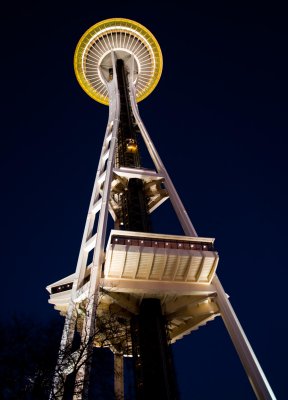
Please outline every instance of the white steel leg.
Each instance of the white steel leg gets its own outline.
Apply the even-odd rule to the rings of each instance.
[[[130,99],[133,112],[134,116],[150,155],[154,163],[156,169],[158,173],[164,177],[165,186],[169,194],[170,199],[173,207],[185,234],[192,236],[197,236],[196,231],[190,219],[178,194],[173,184],[152,141],[141,119],[136,101],[135,88],[132,79],[133,75],[134,77],[133,68],[130,72],[129,87],[130,85]],[[132,60],[131,65],[131,69],[134,65],[132,55],[131,57]]]
[[[94,249],[93,264],[91,269],[87,309],[86,310],[85,327],[83,331],[85,337],[82,337],[82,345],[87,347],[85,356],[91,354],[93,345],[93,338],[95,331],[96,317],[96,313],[99,297],[99,286],[101,275],[102,265],[104,261],[104,250],[107,225],[109,199],[110,195],[116,145],[119,121],[120,109],[120,104],[115,61],[113,51],[111,54],[113,61],[113,80],[107,83],[109,94],[111,100],[110,107],[113,123],[112,134],[109,155],[107,162],[105,179],[103,188],[102,201],[97,230],[96,244]],[[76,400],[86,399],[88,387],[88,379],[84,379],[89,373],[91,364],[84,361],[76,376],[76,381],[79,393],[73,397]]]
[[[220,310],[224,323],[245,370],[258,400],[277,400],[257,359],[236,315],[217,276],[215,275],[213,282],[217,292],[216,300]]]
[[[212,282],[215,287],[217,294],[217,301],[223,320],[245,369],[252,386],[257,397],[260,400],[276,399],[274,394],[256,357],[229,301],[216,274]],[[130,77],[131,96],[130,95],[133,112],[150,155],[159,174],[163,176],[165,180],[165,187],[167,188],[171,202],[183,229],[186,235],[193,236],[198,236],[196,231],[182,203],[170,178],[142,121],[138,111],[138,107],[135,98],[135,89]],[[132,72],[131,76],[134,77]]]

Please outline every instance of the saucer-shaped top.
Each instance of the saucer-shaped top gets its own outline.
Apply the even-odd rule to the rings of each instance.
[[[99,102],[108,105],[109,101],[108,93],[105,82],[109,75],[109,71],[112,67],[112,63],[111,52],[113,51],[116,57],[123,59],[127,66],[131,64],[131,54],[134,54],[134,73],[133,77],[136,87],[136,97],[137,103],[145,98],[154,90],[161,76],[163,63],[161,50],[157,41],[151,32],[142,25],[132,20],[121,18],[114,18],[101,21],[94,25],[84,33],[77,46],[74,57],[74,68],[77,79],[82,88],[90,97]]]

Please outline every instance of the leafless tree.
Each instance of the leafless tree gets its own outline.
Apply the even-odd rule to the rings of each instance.
[[[131,353],[130,326],[129,318],[124,318],[113,309],[113,303],[109,304],[99,301],[99,305],[92,336],[88,335],[85,322],[87,310],[89,305],[87,299],[74,308],[75,330],[73,342],[58,354],[58,364],[55,370],[53,388],[50,394],[50,400],[57,400],[62,399],[64,393],[64,399],[73,397],[86,398],[83,394],[83,386],[87,387],[84,381],[86,378],[86,373],[83,378],[79,380],[79,372],[85,364],[89,369],[94,362],[95,348],[110,349],[115,353],[120,354],[127,354]],[[110,375],[110,386],[100,378],[103,373],[103,364],[101,365],[102,373],[98,374],[96,384],[100,385],[105,393],[105,399],[114,398],[114,390],[110,388],[114,386]],[[123,400],[118,393],[117,400]],[[101,289],[101,296],[106,293]],[[113,375],[118,374],[115,369]],[[93,381],[93,376],[89,378]]]

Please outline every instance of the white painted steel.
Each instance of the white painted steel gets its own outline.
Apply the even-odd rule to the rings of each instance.
[[[99,219],[97,229],[97,237],[90,250],[94,247],[93,266],[91,270],[89,293],[89,309],[86,317],[85,332],[85,341],[93,336],[93,328],[95,324],[96,310],[98,301],[99,287],[99,282],[101,275],[101,269],[104,258],[104,248],[107,223],[108,205],[113,169],[114,157],[119,121],[120,108],[119,107],[119,96],[115,63],[114,54],[110,53],[113,60],[113,80],[107,83],[107,88],[110,94],[111,101],[110,102],[108,123],[99,162],[92,194],[84,231],[75,274],[71,296],[71,300],[68,307],[62,336],[57,364],[50,395],[50,399],[54,398],[57,392],[59,400],[61,400],[63,395],[63,380],[65,380],[65,376],[61,376],[59,371],[63,362],[63,356],[66,348],[71,347],[75,326],[75,301],[76,293],[84,278],[85,274],[88,254],[87,249],[87,244],[91,238],[94,225],[96,212],[100,211]],[[99,180],[101,175],[106,172],[106,176],[101,201],[101,207],[99,207],[100,193],[100,185]],[[84,362],[82,367],[79,371],[76,378],[81,386],[82,378],[85,373],[86,364]],[[106,167],[105,165],[106,154],[109,150],[109,154]],[[81,399],[82,395],[76,395],[75,400]]]
[[[210,283],[215,271],[218,261],[218,257],[217,253],[212,251],[176,249],[151,247],[143,245],[132,245],[112,244],[107,251],[104,279],[128,279],[158,281],[159,283],[165,281],[178,283],[183,282],[196,282],[205,284]]]
[[[251,346],[237,317],[221,284],[219,278],[215,275],[213,282],[217,292],[217,296],[216,301],[220,309],[222,318],[236,350],[238,354],[250,382],[258,400],[277,400],[270,385],[263,371]]]
[[[120,112],[120,98],[118,88],[116,68],[114,53],[111,53],[113,64],[113,79],[107,83],[110,99],[110,115],[113,122],[112,133],[109,156],[107,161],[106,170],[106,178],[104,184],[102,198],[102,206],[99,215],[99,219],[97,229],[97,237],[94,250],[93,263],[91,270],[88,297],[88,301],[82,335],[82,341],[86,340],[86,348],[91,350],[93,343],[91,339],[94,335],[96,318],[96,312],[99,299],[99,287],[102,269],[102,265],[104,261],[104,250],[107,226],[108,211],[111,186],[118,129]],[[79,400],[83,398],[87,395],[88,383],[84,378],[85,374],[89,374],[90,364],[83,363],[77,372],[76,381],[79,387],[83,386],[83,392],[74,396],[75,400]]]
[[[58,365],[61,365],[63,350],[71,345],[75,323],[75,300],[83,282],[87,266],[88,250],[94,251],[88,294],[89,299],[85,326],[82,336],[85,340],[93,336],[98,302],[100,281],[106,289],[111,289],[129,293],[148,293],[157,290],[162,291],[164,296],[170,290],[175,293],[182,286],[182,295],[185,295],[185,284],[187,288],[187,294],[191,292],[191,283],[186,283],[161,282],[160,287],[158,282],[145,282],[152,271],[152,265],[150,270],[145,272],[144,281],[137,282],[133,276],[123,280],[112,279],[107,276],[105,280],[101,282],[101,272],[104,259],[104,252],[111,185],[114,168],[114,160],[119,120],[119,91],[118,93],[114,53],[110,52],[113,60],[113,80],[106,83],[110,100],[108,124],[101,153],[84,232],[71,294],[71,299],[68,309],[61,341]],[[258,399],[263,400],[275,400],[276,398],[267,380],[217,276],[215,275],[211,284],[201,285],[193,284],[198,287],[197,295],[208,295],[217,292],[216,301],[221,313],[224,322]],[[171,180],[141,119],[136,101],[136,92],[135,83],[133,79],[135,62],[132,54],[130,65],[125,64],[129,71],[129,84],[131,105],[134,116],[157,172],[152,173],[164,179],[164,183],[177,216],[186,235],[196,238],[197,234]],[[80,383],[82,378],[88,371],[89,367],[84,363],[77,376],[76,380]],[[198,325],[214,318],[216,314],[209,316],[205,314],[199,315]],[[91,237],[95,221],[95,216],[99,211],[99,219],[97,229],[97,236]],[[175,328],[174,335],[175,340],[189,330],[183,330]],[[59,389],[59,380],[55,373],[53,388],[54,392]],[[75,396],[73,400],[79,400],[85,397],[86,388],[83,387],[83,395]],[[145,170],[140,169],[136,175],[145,175]],[[100,183],[104,184],[102,193],[100,189]],[[126,43],[132,52],[131,43]],[[177,268],[175,267],[173,278],[177,273]],[[137,83],[141,88],[141,82]],[[205,266],[203,262],[200,268]],[[191,321],[191,330],[193,326]]]
[[[276,399],[274,394],[262,369],[243,330],[229,301],[226,295],[223,297],[224,290],[216,274],[212,281],[217,293],[218,303],[221,313],[223,319],[230,336],[242,362],[257,398],[263,400]],[[142,121],[138,110],[138,106],[135,100],[135,89],[134,89],[132,80],[130,77],[130,96],[133,113],[151,157],[155,165],[157,172],[165,178],[165,185],[169,194],[171,202],[183,229],[186,235],[193,236],[197,236],[196,231],[182,203],[170,178]],[[133,77],[133,70],[131,75],[129,76]],[[133,64],[131,63],[132,69]]]
[[[130,99],[134,117],[140,130],[142,136],[152,160],[159,175],[163,176],[165,186],[169,194],[170,199],[176,214],[183,229],[186,235],[197,236],[196,231],[188,215],[180,198],[158,153],[146,129],[144,124],[141,119],[139,112],[138,107],[136,100],[136,91],[135,87],[133,83],[134,69],[134,65],[133,56],[131,56],[131,59],[129,75]]]

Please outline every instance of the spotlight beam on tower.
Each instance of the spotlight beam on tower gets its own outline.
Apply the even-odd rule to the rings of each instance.
[[[119,317],[116,322],[119,329],[118,335],[106,341],[106,345],[114,352],[115,380],[115,395],[117,399],[124,397],[123,356],[133,356],[137,399],[158,398],[164,399],[177,399],[177,393],[169,345],[194,330],[221,315],[258,399],[276,399],[219,280],[215,273],[219,258],[214,248],[214,239],[198,236],[152,141],[141,119],[137,103],[146,98],[156,87],[162,72],[162,56],[159,44],[150,31],[137,22],[121,18],[114,18],[99,22],[84,33],[77,46],[74,59],[75,72],[79,83],[85,92],[96,101],[109,106],[109,116],[88,212],[75,273],[48,286],[51,304],[65,316],[65,321],[50,399],[62,399],[65,394],[65,381],[72,369],[66,354],[73,351],[73,339],[77,330],[81,333],[81,345],[85,350],[81,358],[81,365],[75,377],[73,399],[88,399],[92,350],[101,345],[95,333],[100,319],[113,307],[119,311]],[[184,232],[184,236],[151,232],[150,214],[169,198]],[[142,168],[138,140],[140,134],[154,164],[154,169]],[[108,232],[107,225],[109,213],[114,221],[114,229]],[[123,333],[129,326],[129,333],[123,342]],[[76,320],[81,310],[81,321]],[[76,349],[71,359],[80,352]]]

